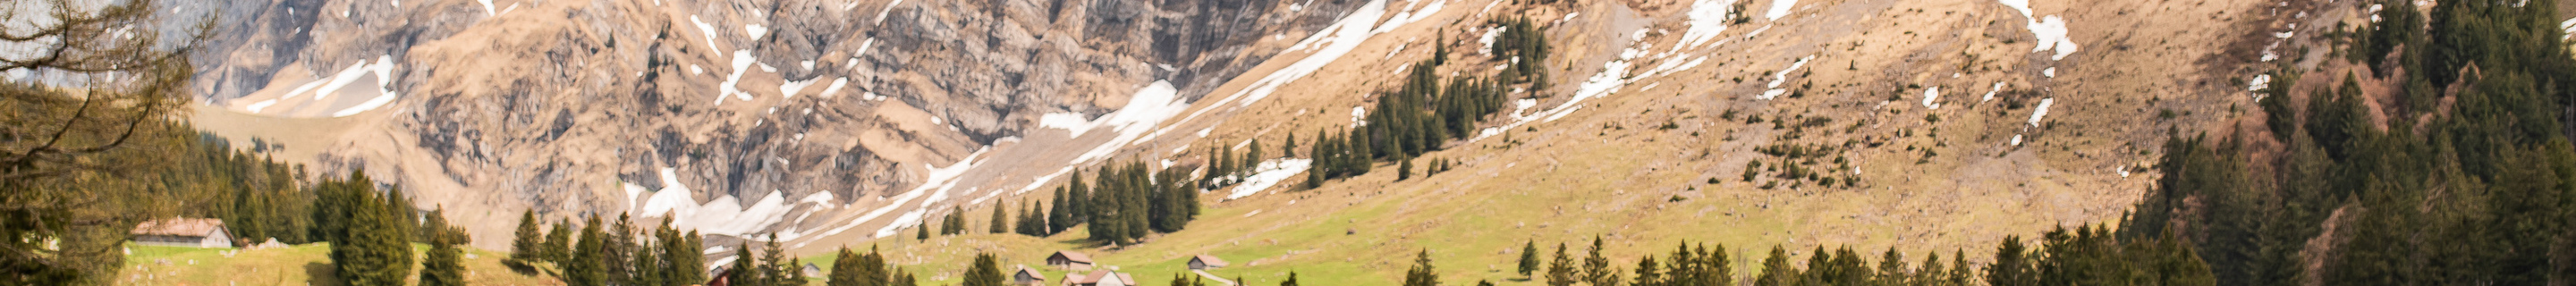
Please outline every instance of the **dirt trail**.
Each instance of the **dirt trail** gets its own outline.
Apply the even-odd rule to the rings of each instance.
[[[1229,286],[1237,286],[1241,285],[1235,281],[1222,278],[1202,270],[1194,269],[1190,271],[1206,279],[1222,283]]]

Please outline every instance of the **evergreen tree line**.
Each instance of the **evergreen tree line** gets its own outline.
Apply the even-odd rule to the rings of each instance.
[[[1097,176],[1086,180],[1081,170],[1073,173],[1069,182],[1056,188],[1050,202],[1029,203],[1015,216],[1011,212],[1015,207],[1007,203],[996,203],[983,232],[997,234],[1016,234],[1042,237],[1055,235],[1078,226],[1088,226],[1090,240],[1104,244],[1131,245],[1150,234],[1176,232],[1186,227],[1201,212],[1198,197],[1204,183],[1190,178],[1182,169],[1150,169],[1143,162],[1110,163],[1093,173]],[[936,235],[956,235],[969,233],[965,209],[953,208],[940,217]],[[934,236],[931,223],[925,219],[915,239],[927,239]]]
[[[1211,144],[1207,157],[1207,170],[1201,174],[1200,183],[1205,189],[1216,189],[1240,183],[1251,175],[1259,171],[1259,164],[1269,158],[1263,155],[1261,141],[1257,138],[1247,143],[1249,147],[1237,152],[1234,148],[1220,144]],[[1280,156],[1294,156],[1296,145],[1296,139],[1292,133],[1282,148]]]
[[[186,208],[187,216],[217,218],[224,221],[228,232],[238,239],[237,244],[260,243],[272,238],[286,244],[302,244],[317,241],[309,237],[313,230],[312,202],[316,197],[312,189],[302,184],[305,172],[302,166],[280,162],[257,152],[268,148],[263,141],[255,140],[251,152],[237,151],[227,141],[211,134],[199,133],[197,140],[185,147],[186,156],[178,156],[172,167],[163,169],[162,183],[173,189],[191,190],[208,195],[203,202],[195,204],[203,207]]]
[[[1502,110],[1510,95],[1506,86],[1528,83],[1530,91],[1547,89],[1546,70],[1542,67],[1551,52],[1544,31],[1526,18],[1512,18],[1493,22],[1504,30],[1493,45],[1494,55],[1508,66],[1490,79],[1459,77],[1445,79],[1436,73],[1438,67],[1447,63],[1446,48],[1435,51],[1435,57],[1410,66],[1396,92],[1379,97],[1360,128],[1348,131],[1319,130],[1309,145],[1314,163],[1308,173],[1305,187],[1314,188],[1329,180],[1367,174],[1378,160],[1397,161],[1400,181],[1414,175],[1412,160],[1425,153],[1446,148],[1447,141],[1475,137],[1479,123]],[[1435,160],[1426,170],[1432,172],[1446,170],[1451,165],[1447,161]],[[1292,136],[1289,153],[1293,156],[1296,141]]]
[[[553,224],[550,231],[530,212],[524,212],[511,243],[514,251],[503,263],[520,271],[549,272],[571,285],[596,285],[681,286],[702,284],[707,281],[703,250],[703,237],[694,230],[683,232],[673,228],[665,220],[649,231],[638,227],[629,216],[622,214],[609,224],[594,216],[587,219],[579,230],[572,229],[573,222],[567,220]],[[737,282],[733,285],[753,285]]]
[[[2122,240],[2103,228],[2087,227],[2071,230],[2061,228],[2047,233],[2036,245],[2025,245],[2018,237],[2007,237],[1998,247],[1993,264],[1972,265],[1961,251],[1954,251],[1946,260],[1936,252],[1924,255],[1917,264],[1892,247],[1874,258],[1847,247],[1830,249],[1820,246],[1806,253],[1807,261],[1799,265],[1785,248],[1774,246],[1753,273],[1733,273],[1735,264],[1725,246],[1682,242],[1661,258],[1651,255],[1637,257],[1632,267],[1621,268],[1620,263],[1602,255],[1603,241],[1597,237],[1581,258],[1570,254],[1566,244],[1558,244],[1552,256],[1545,256],[1534,242],[1524,243],[1515,272],[1549,286],[1722,286],[1739,285],[1772,286],[1900,286],[1923,285],[1933,286],[2110,285],[2214,285],[2209,267],[2181,239],[2166,237],[2142,240]],[[1407,272],[1403,285],[1441,285],[1427,252],[1418,254],[1414,268]],[[1293,275],[1281,286],[1295,286]],[[1492,285],[1481,280],[1477,285]]]
[[[874,249],[870,249],[867,253],[855,253],[845,247],[839,250],[834,261],[834,266],[828,275],[826,285],[831,286],[914,286],[919,283],[914,275],[888,263],[884,255]]]
[[[2171,236],[2191,242],[2221,285],[2562,285],[2576,281],[2576,239],[2569,223],[2576,220],[2576,150],[2567,141],[2570,100],[2575,100],[2576,60],[2570,60],[2551,0],[2520,2],[2470,1],[2443,2],[2426,13],[2412,1],[2371,1],[2355,5],[2383,5],[2378,24],[2357,28],[2337,51],[2374,72],[2334,74],[2336,84],[2314,88],[2309,94],[2292,94],[2287,83],[2260,92],[2266,124],[2254,135],[2213,140],[2205,136],[2171,136],[2157,167],[2164,175],[2116,235],[2124,239]],[[2293,69],[2273,74],[2277,82],[2298,82],[2303,75]],[[2322,243],[2326,251],[2311,251],[2311,243]]]
[[[1546,90],[1549,84],[1546,80],[1549,72],[1541,64],[1548,60],[1553,49],[1546,38],[1545,32],[1536,23],[1525,17],[1514,17],[1489,20],[1489,25],[1499,27],[1505,30],[1497,36],[1492,46],[1492,51],[1498,59],[1502,59],[1509,63],[1507,67],[1496,76],[1498,80],[1511,84],[1531,83],[1530,90]]]
[[[413,221],[413,212],[404,196],[393,190],[378,191],[375,182],[367,178],[363,171],[356,171],[344,178],[327,178],[315,186],[318,197],[314,203],[313,219],[316,223],[312,236],[332,244],[328,255],[336,269],[334,275],[351,285],[402,285],[413,274],[415,259],[412,247],[413,233],[422,228]]]
[[[806,284],[807,280],[801,266],[801,258],[786,257],[783,253],[784,248],[779,246],[775,234],[770,234],[763,246],[761,255],[757,257],[751,255],[752,246],[748,240],[744,241],[736,252],[736,259],[725,269],[730,269],[725,278],[731,285],[752,286],[796,286]]]
[[[1057,189],[1055,209],[1047,214],[1048,235],[1079,225],[1087,225],[1091,241],[1119,245],[1132,245],[1151,233],[1166,233],[1180,231],[1200,213],[1198,182],[1190,180],[1183,169],[1150,169],[1143,162],[1111,163],[1094,172],[1098,177],[1086,182],[1077,171],[1068,184]]]

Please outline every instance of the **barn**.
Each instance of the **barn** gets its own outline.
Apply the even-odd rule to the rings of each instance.
[[[1047,265],[1057,267],[1074,270],[1090,270],[1094,264],[1093,260],[1086,255],[1077,252],[1067,251],[1059,251],[1047,257],[1046,261]]]
[[[1214,256],[1205,254],[1195,256],[1187,263],[1190,270],[1201,270],[1227,267],[1228,262]]]
[[[168,219],[149,221],[138,225],[132,232],[134,242],[143,245],[212,248],[233,248],[233,238],[225,228],[222,220],[206,218],[173,218]]]
[[[1024,267],[1022,267],[1013,273],[1013,285],[1040,286],[1046,285],[1044,275],[1036,270]]]

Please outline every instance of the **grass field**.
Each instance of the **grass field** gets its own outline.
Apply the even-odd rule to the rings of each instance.
[[[331,275],[335,272],[328,257],[329,243],[314,243],[274,249],[216,249],[152,246],[129,246],[132,252],[127,256],[126,267],[119,272],[118,282],[127,285],[313,285],[322,286],[345,285]],[[511,271],[500,263],[505,254],[470,249],[466,277],[471,285],[563,285],[552,277],[540,275],[524,275]],[[429,247],[424,244],[414,244],[415,252],[425,252]]]

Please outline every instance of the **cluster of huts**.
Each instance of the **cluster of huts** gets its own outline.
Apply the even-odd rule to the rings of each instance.
[[[1068,271],[1055,285],[1068,286],[1131,286],[1144,284],[1128,274],[1119,272],[1116,266],[1099,267],[1092,258],[1082,253],[1070,251],[1058,251],[1046,258],[1045,262],[1047,266]],[[1012,281],[1018,285],[1041,286],[1049,285],[1047,276],[1034,269],[1023,267],[1013,273]],[[1227,262],[1211,255],[1197,255],[1187,262],[1190,270],[1201,270],[1227,267]]]

